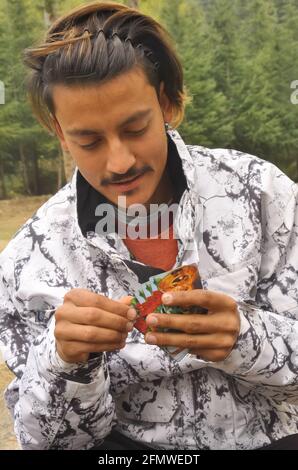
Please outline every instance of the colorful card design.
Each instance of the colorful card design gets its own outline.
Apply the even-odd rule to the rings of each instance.
[[[194,265],[186,265],[175,269],[155,276],[151,276],[147,282],[142,284],[135,294],[130,304],[135,308],[138,313],[138,317],[134,325],[143,335],[149,331],[156,331],[152,328],[148,328],[146,322],[146,318],[149,313],[157,312],[166,314],[201,313],[207,313],[206,309],[195,307],[191,307],[187,309],[176,306],[172,307],[163,305],[161,299],[163,293],[174,291],[185,291],[195,289],[202,289],[202,285],[197,267]],[[167,352],[179,362],[188,352],[188,350],[174,347],[163,347]],[[171,330],[158,328],[157,331],[169,332]]]

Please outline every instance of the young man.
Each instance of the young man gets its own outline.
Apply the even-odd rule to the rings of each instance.
[[[50,199],[21,229],[0,256],[0,325],[2,349],[7,365],[17,375],[6,391],[7,403],[14,417],[16,433],[23,449],[157,448],[166,449],[252,449],[263,448],[288,436],[292,447],[297,431],[298,373],[298,274],[297,187],[274,166],[255,157],[231,150],[212,150],[184,144],[175,128],[182,121],[184,108],[183,75],[180,63],[163,28],[152,19],[122,5],[96,3],[75,10],[57,21],[49,31],[45,43],[26,52],[26,63],[31,69],[29,91],[37,117],[45,126],[56,133],[64,148],[75,160],[76,168],[71,182]],[[137,286],[152,275],[191,263],[198,266],[204,289],[173,293],[162,300],[170,305],[205,307],[209,314],[166,315],[153,313],[147,316],[147,325],[169,328],[169,332],[141,335],[133,326],[137,314],[128,304]],[[126,207],[145,205],[150,222],[150,204],[178,202],[178,210],[169,226],[169,239],[120,237],[118,229],[104,234],[97,231],[98,207],[105,203],[124,213],[118,197],[125,198]],[[159,346],[188,347],[191,353],[179,363]]]

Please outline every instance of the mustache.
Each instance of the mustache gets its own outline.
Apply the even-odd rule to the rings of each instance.
[[[114,174],[109,178],[104,178],[101,182],[101,186],[107,186],[114,183],[119,183],[124,182],[128,180],[131,180],[144,174],[150,171],[152,171],[152,169],[149,165],[145,165],[142,169],[138,169],[132,168],[125,174],[124,175]]]

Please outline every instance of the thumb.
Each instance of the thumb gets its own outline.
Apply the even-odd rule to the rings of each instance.
[[[130,306],[131,300],[134,298],[131,296],[125,296],[123,297],[118,301],[125,304],[129,306]]]

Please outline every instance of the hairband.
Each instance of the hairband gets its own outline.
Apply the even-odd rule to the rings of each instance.
[[[113,33],[110,37],[112,40],[114,37],[118,37],[116,38],[121,39],[118,34],[117,32],[113,32]]]
[[[136,47],[137,49],[141,49],[150,62],[153,64],[155,70],[158,70],[160,66],[159,62],[155,60],[155,57],[153,51],[146,46],[142,46],[144,45],[141,43],[139,43]]]
[[[158,70],[160,66],[159,62],[155,60],[155,57],[153,51],[146,46],[145,46],[141,43],[140,43],[136,46],[133,45],[131,37],[127,36],[124,41],[123,40],[116,31],[111,34],[110,39],[113,39],[114,37],[118,37],[118,38],[125,43],[126,43],[130,42],[131,44],[134,48],[142,50],[144,54],[152,64],[155,70]],[[103,33],[105,36],[105,33],[103,29],[101,29],[96,32],[96,36],[99,36],[100,33]],[[87,28],[83,30],[85,34],[86,30],[89,34],[91,32]]]
[[[105,34],[105,33],[103,29],[99,29],[96,33],[96,36],[99,36],[101,32],[104,36]]]

